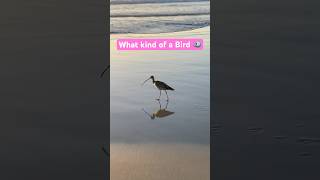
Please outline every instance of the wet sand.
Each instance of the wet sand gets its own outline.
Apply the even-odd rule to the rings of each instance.
[[[112,78],[110,91],[111,99],[111,145],[111,180],[160,180],[164,179],[171,180],[192,180],[196,179],[203,180],[210,180],[210,103],[209,99],[210,93],[210,50],[209,34],[210,26],[198,29],[171,33],[151,34],[120,34],[111,35],[111,68],[110,77]],[[114,46],[117,38],[132,38],[202,38],[205,42],[204,50],[198,51],[117,51]],[[156,79],[166,82],[176,90],[168,92],[170,101],[166,101],[167,96],[163,93],[160,102],[154,100],[159,96],[159,92],[150,81],[141,86],[142,82],[153,74]]]
[[[207,160],[210,159],[210,147],[203,145],[183,144],[116,144],[111,144],[111,180],[162,180],[166,179],[179,180],[210,180],[210,162]]]

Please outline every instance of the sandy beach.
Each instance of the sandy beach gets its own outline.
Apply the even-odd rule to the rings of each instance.
[[[320,144],[319,121],[320,117],[319,48],[320,35],[319,12],[320,0],[299,1],[295,0],[287,0],[253,1],[221,0],[213,2],[213,14],[217,19],[214,31],[214,58],[211,64],[214,98],[212,116],[213,147],[211,157],[213,157],[211,178],[215,180],[319,180]],[[0,67],[1,89],[0,137],[1,143],[0,154],[1,180],[19,180],[23,179],[42,180],[99,180],[106,179],[106,159],[100,148],[109,140],[107,118],[109,117],[107,104],[109,91],[107,75],[104,80],[97,77],[108,63],[106,35],[108,25],[106,1],[68,0],[2,0],[1,5],[1,27],[0,32],[1,55]],[[135,119],[145,120],[141,124],[145,130],[147,122],[150,131],[158,135],[161,127],[172,127],[168,137],[164,136],[156,140],[156,144],[147,144],[150,138],[160,137],[147,132],[148,137],[136,130],[139,139],[129,145],[122,136],[113,136],[116,141],[111,148],[120,153],[114,155],[121,160],[121,155],[128,159],[136,160],[142,152],[149,158],[153,152],[166,155],[165,161],[173,155],[179,157],[177,149],[201,159],[194,151],[206,152],[207,147],[202,146],[208,141],[204,137],[207,132],[199,137],[189,136],[194,131],[199,132],[206,124],[180,135],[172,132],[177,129],[171,124],[176,117],[181,127],[181,119],[191,115],[183,115],[182,110],[187,110],[198,115],[207,111],[208,107],[196,105],[191,108],[181,106],[182,98],[178,97],[188,84],[187,77],[176,76],[180,83],[176,84],[171,78],[161,74],[159,78],[174,84],[181,93],[169,93],[172,100],[167,108],[175,113],[167,118],[151,120],[141,109],[145,108],[149,113],[158,110],[159,105],[150,99],[158,94],[149,83],[142,89],[145,95],[145,103],[133,98],[128,100],[138,105],[129,107],[125,106],[126,112],[122,118],[127,119],[129,110],[135,113]],[[123,165],[121,161],[113,162],[117,165],[113,171],[120,171],[119,166],[123,166],[126,175],[132,167],[142,168],[135,164]],[[199,70],[196,75],[207,76],[207,72],[201,73],[203,66],[197,66],[191,62],[192,67]],[[183,18],[178,18],[182,29],[190,27]],[[189,61],[195,57],[186,51],[184,58]],[[139,55],[131,54],[138,61],[147,62],[151,59],[140,59]],[[187,164],[191,161],[188,157],[175,162]],[[184,104],[194,102],[194,98],[183,98]],[[151,172],[159,172],[156,166],[147,166]],[[169,65],[180,71],[180,63],[176,66],[168,60]],[[145,22],[137,21],[136,28],[142,24],[146,25],[142,30],[148,28]],[[168,147],[169,153],[158,146],[162,143]],[[207,79],[201,82],[192,81],[194,86],[204,84]],[[207,22],[207,17],[199,16],[202,21],[201,26]],[[163,54],[152,57],[176,58]],[[143,159],[143,163],[150,164],[150,159]],[[179,143],[174,145],[168,142],[169,139]],[[118,98],[116,102],[122,104],[124,100]],[[164,162],[157,156],[158,163]],[[139,78],[145,78],[145,71]],[[163,172],[170,172],[165,166]],[[119,53],[115,57],[125,57]],[[193,95],[201,99],[201,94]],[[115,71],[118,64],[113,64]],[[133,84],[142,83],[134,80]],[[142,176],[134,173],[133,177]],[[201,88],[203,94],[208,93]],[[187,121],[193,126],[193,121]],[[133,70],[128,66],[127,71]],[[131,0],[120,0],[126,2]]]
[[[210,163],[209,159],[210,147],[205,145],[177,144],[111,144],[111,180],[165,180],[163,179],[171,180],[210,180]]]

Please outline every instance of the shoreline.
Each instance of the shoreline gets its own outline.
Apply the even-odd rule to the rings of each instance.
[[[125,37],[128,36],[143,36],[141,37],[149,36],[156,37],[154,36],[159,36],[164,37],[166,35],[170,35],[170,36],[174,34],[180,34],[197,33],[203,33],[208,32],[210,36],[210,30],[211,26],[209,25],[210,26],[206,26],[199,28],[192,29],[180,31],[165,32],[161,33],[116,33],[110,34],[110,41],[112,40],[113,36]]]

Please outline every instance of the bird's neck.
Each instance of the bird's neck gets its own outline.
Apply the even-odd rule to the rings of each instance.
[[[154,77],[153,79],[152,77],[152,82],[155,83]]]

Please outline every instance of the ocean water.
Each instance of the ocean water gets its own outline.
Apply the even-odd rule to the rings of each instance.
[[[110,3],[113,4],[134,4],[151,3],[162,3],[179,2],[194,2],[209,1],[207,0],[111,0]]]
[[[187,0],[183,1],[179,0],[172,1],[164,0],[124,0],[126,1],[119,0],[115,0],[111,1],[110,24],[110,32],[113,34],[140,33],[158,33],[182,31],[186,30],[195,29],[207,26],[210,24],[210,1],[194,1]]]

